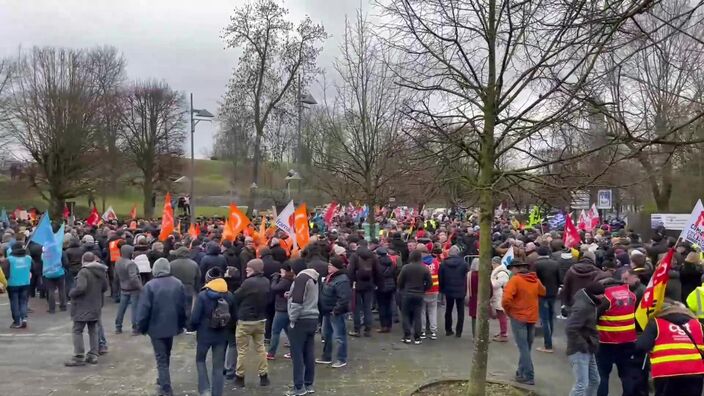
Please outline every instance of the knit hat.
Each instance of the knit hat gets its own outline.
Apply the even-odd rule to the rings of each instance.
[[[87,252],[83,254],[82,259],[82,264],[92,263],[93,262],[97,261],[96,255],[91,252]],[[18,249],[22,247],[21,244],[18,248],[17,244],[18,246],[17,242],[13,247],[13,251]]]
[[[329,262],[332,266],[338,269],[340,269],[344,268],[344,261],[339,257],[332,257]]]
[[[88,244],[92,244],[94,243],[94,239],[92,235],[88,234],[87,234],[82,238],[82,242]]]
[[[448,254],[451,257],[455,257],[460,255],[460,250],[458,246],[454,245],[450,247]]]
[[[165,258],[158,258],[154,264],[152,269],[152,273],[154,277],[161,277],[169,275],[171,270],[170,266],[170,262]]]
[[[346,249],[343,247],[339,245],[335,244],[333,247],[334,254],[339,256],[341,255],[345,255],[346,253]]]
[[[700,264],[700,257],[699,253],[694,252],[690,252],[686,257],[685,259],[685,263],[696,264],[696,265]]]
[[[296,259],[291,261],[291,267],[294,273],[297,274],[301,272],[306,269],[307,269],[307,265],[303,259]]]
[[[264,265],[263,261],[260,259],[252,259],[247,263],[247,267],[252,269],[256,275],[257,274],[263,273],[263,269]]]
[[[207,283],[215,279],[222,278],[223,274],[221,269],[217,267],[212,267],[214,268],[209,269],[206,274],[205,277],[205,282]]]

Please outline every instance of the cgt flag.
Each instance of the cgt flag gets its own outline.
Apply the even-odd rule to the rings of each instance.
[[[159,235],[159,241],[165,241],[169,235],[173,234],[175,226],[174,221],[174,214],[171,199],[170,193],[167,193],[165,197],[162,218],[161,231]]]
[[[650,317],[660,310],[664,301],[665,295],[665,291],[669,277],[669,272],[671,268],[675,249],[671,248],[667,253],[658,266],[655,272],[652,276],[646,288],[640,303],[635,312],[635,317],[641,329],[644,329]]]
[[[310,233],[309,229],[307,208],[305,203],[303,203],[295,210],[294,221],[295,230],[297,245],[299,249],[303,249],[309,244],[310,238]]]
[[[704,247],[704,207],[700,198],[697,202],[691,214],[686,226],[685,226],[680,235],[679,239],[683,241],[687,241]]]
[[[581,238],[579,232],[575,226],[572,220],[572,214],[568,214],[565,218],[564,236],[563,237],[565,247],[570,248],[578,247],[581,243]]]
[[[249,219],[244,213],[240,211],[238,207],[235,203],[231,203],[229,207],[229,212],[228,219],[230,229],[233,239],[237,237],[239,233],[246,229],[250,223],[251,223]]]
[[[89,216],[86,220],[86,224],[93,227],[97,226],[100,222],[101,219],[96,207],[94,206]]]

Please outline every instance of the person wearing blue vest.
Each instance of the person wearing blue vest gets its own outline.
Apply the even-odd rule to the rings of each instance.
[[[8,259],[9,274],[7,291],[10,299],[11,310],[13,322],[10,328],[14,329],[27,328],[27,309],[31,276],[32,258],[28,256],[24,247],[21,243],[15,243],[12,247],[12,251]]]

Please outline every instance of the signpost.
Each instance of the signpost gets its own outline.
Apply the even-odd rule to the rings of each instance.
[[[613,207],[613,192],[610,188],[606,190],[598,190],[597,197],[597,209],[603,210],[612,209]]]

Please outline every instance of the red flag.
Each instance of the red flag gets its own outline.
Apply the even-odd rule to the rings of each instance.
[[[579,233],[577,229],[574,225],[570,213],[565,218],[564,236],[563,237],[564,245],[568,248],[572,248],[580,246],[581,240]]]
[[[598,228],[600,223],[600,218],[598,210],[595,205],[596,204],[593,204],[588,214],[588,221],[589,219],[588,227],[588,231],[592,231]]]
[[[580,230],[587,230],[589,224],[591,223],[586,214],[584,210],[581,210],[578,220],[577,229]]]
[[[86,224],[90,226],[94,227],[98,225],[101,219],[96,207],[94,206],[89,216],[86,221]]]
[[[161,231],[159,236],[159,240],[162,241],[166,240],[169,235],[173,234],[175,226],[174,222],[173,211],[170,193],[167,193],[165,197],[164,206],[163,210],[162,217]]]
[[[197,228],[195,223],[192,223],[189,228],[188,233],[191,237],[193,240],[197,239],[200,233],[199,232],[198,228]]]
[[[134,204],[129,214],[131,219],[133,220],[137,218],[137,206],[138,205]]]
[[[329,226],[331,223],[338,205],[336,202],[331,202],[328,206],[324,216],[324,220],[325,224]]]
[[[67,205],[65,204],[64,203],[63,213],[63,217],[64,219],[68,219],[70,216],[70,211]]]

